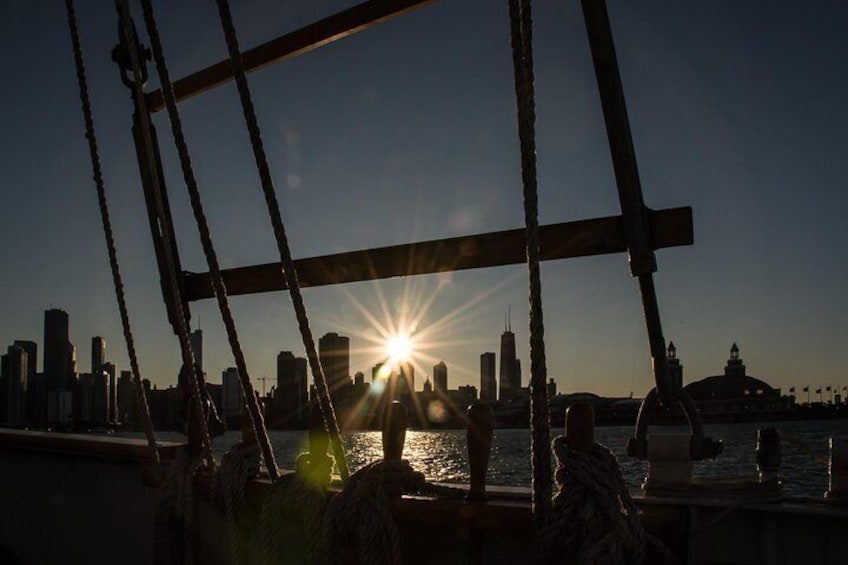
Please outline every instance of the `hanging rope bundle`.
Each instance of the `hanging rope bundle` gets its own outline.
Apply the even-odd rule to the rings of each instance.
[[[587,449],[571,449],[565,437],[557,437],[552,444],[557,461],[556,480],[560,490],[554,498],[550,518],[544,525],[541,538],[544,562],[560,562],[563,556],[571,556],[575,563],[586,565],[614,563],[635,564],[643,562],[646,540],[640,517],[622,476],[615,457],[607,448],[593,442]]]
[[[73,0],[66,0],[66,6],[75,62],[86,133],[101,217],[107,248],[111,272],[132,374],[137,407],[142,419],[142,424],[148,443],[151,462],[157,465],[160,461],[148,404],[141,377],[126,301],[107,200],[87,84],[84,61],[81,47],[75,10]]]
[[[185,448],[179,448],[169,473],[165,475],[164,482],[160,488],[159,498],[154,521],[154,560],[156,564],[192,565],[200,562],[199,552],[200,548],[195,514],[194,495],[194,478],[198,469],[204,465],[204,458],[200,455],[190,455]]]
[[[339,429],[324,372],[319,360],[299,284],[298,278],[272,180],[244,67],[233,20],[227,0],[218,0],[217,4],[231,62],[234,77],[239,94],[261,183],[281,260],[284,275],[318,395],[321,412],[332,443],[332,448],[342,481],[348,480],[349,472],[343,447],[340,440]]]
[[[550,508],[550,498],[552,493],[549,413],[546,383],[547,377],[541,292],[539,246],[538,203],[536,166],[534,78],[532,48],[532,20],[530,0],[509,0],[515,90],[517,104],[526,233],[526,247],[529,276],[529,321],[531,372],[530,390],[531,396],[531,434],[533,509],[534,526],[537,532],[545,520]]]
[[[245,486],[248,479],[258,476],[260,463],[260,451],[257,444],[240,442],[235,445],[222,457],[218,470],[213,479],[212,496],[224,510],[226,518],[230,564],[237,565],[246,562],[247,546],[243,543],[247,534],[247,527],[243,520],[243,511],[246,505]]]

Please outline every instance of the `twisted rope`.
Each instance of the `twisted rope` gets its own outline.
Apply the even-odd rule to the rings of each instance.
[[[245,486],[248,479],[258,475],[260,462],[260,450],[256,444],[236,443],[223,457],[213,481],[212,496],[225,511],[228,537],[228,542],[230,563],[237,565],[245,562],[247,547],[243,542],[246,536],[242,536],[246,529],[240,518],[246,502],[245,493]]]
[[[560,490],[553,499],[551,515],[541,532],[543,562],[561,561],[563,555],[573,556],[578,563],[589,565],[610,563],[639,564],[644,560],[646,538],[637,509],[626,486],[614,455],[604,447],[595,443],[587,450],[570,450],[564,437],[554,439],[553,448],[557,460],[556,479]]]
[[[531,394],[531,432],[533,511],[534,527],[538,533],[550,510],[550,500],[552,489],[549,415],[546,382],[547,378],[540,273],[537,181],[536,168],[534,75],[532,51],[532,20],[530,0],[509,0],[514,79],[517,106],[526,232],[526,247],[529,276],[529,323],[531,370],[530,390]]]
[[[130,16],[127,0],[115,0],[118,13],[122,36],[127,48],[127,52],[132,70],[132,92],[138,108],[144,107],[144,94],[143,87],[145,80],[142,70],[141,60],[134,27]],[[174,315],[183,366],[187,368],[191,393],[201,407],[204,401],[200,389],[198,372],[200,367],[194,362],[193,355],[189,342],[187,323],[183,305],[176,293],[172,292],[170,296],[172,301],[171,306]],[[164,246],[165,250],[164,254],[167,282],[170,288],[176,292],[179,288],[174,258],[169,251],[171,244]],[[204,453],[208,465],[213,469],[215,464],[207,422],[205,418],[200,418],[199,424]],[[148,171],[151,171],[151,182],[158,183],[157,166],[152,155],[148,154],[148,161],[145,165]],[[173,244],[174,235],[168,222],[159,222],[163,239]],[[158,191],[154,191],[158,217],[164,217],[164,205]],[[148,143],[152,145],[152,132],[142,126],[142,133]]]
[[[77,77],[87,139],[103,229],[107,247],[108,257],[126,345],[133,377],[133,382],[137,405],[141,414],[143,427],[148,443],[151,462],[157,466],[160,460],[146,395],[144,390],[131,328],[123,285],[106,195],[85,72],[84,62],[73,0],[65,0],[76,68]]]
[[[153,56],[156,66],[174,140],[178,151],[182,173],[187,189],[213,286],[242,387],[244,401],[247,406],[251,425],[263,455],[266,467],[272,479],[276,479],[279,475],[273,452],[264,421],[248,372],[244,355],[239,340],[233,316],[229,304],[227,293],[203,208],[174,93],[173,86],[166,63],[151,1],[141,0],[145,22],[150,38]]]
[[[195,524],[194,489],[194,477],[197,471],[203,464],[204,460],[202,456],[189,456],[185,448],[177,449],[175,458],[165,476],[160,491],[160,497],[156,510],[154,521],[154,560],[156,564],[192,565],[199,562],[199,539]]]
[[[216,0],[238,91],[261,183],[281,260],[284,275],[309,363],[315,385],[318,392],[320,409],[331,440],[332,448],[342,481],[348,480],[349,471],[339,433],[339,429],[323,369],[320,364],[304,303],[295,267],[271,176],[251,95],[244,68],[237,36],[227,0]]]
[[[333,498],[328,506],[325,521],[326,563],[359,563],[396,565],[402,563],[400,537],[390,509],[390,501],[406,493],[422,492],[427,487],[424,475],[413,470],[407,459],[395,461],[378,461],[364,466],[352,475],[342,491]]]

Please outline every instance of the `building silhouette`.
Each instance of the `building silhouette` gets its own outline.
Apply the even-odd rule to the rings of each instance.
[[[0,397],[0,422],[10,427],[22,427],[26,425],[28,357],[26,350],[19,346],[10,345],[4,355],[0,356],[0,389],[3,393]]]
[[[231,367],[222,372],[222,386],[221,415],[227,424],[227,428],[238,429],[240,424],[243,403],[241,386],[237,369]]]
[[[201,329],[197,329],[189,334],[189,340],[195,364],[203,371],[203,333]]]
[[[499,395],[498,399],[502,402],[506,402],[516,397],[521,388],[520,365],[516,357],[515,335],[511,330],[511,320],[507,317],[505,328],[501,336],[500,349],[499,386]]]
[[[136,422],[135,420],[136,406],[134,385],[131,371],[121,371],[117,384],[117,421],[122,423],[126,426],[134,426]]]
[[[38,344],[33,341],[29,341],[16,339],[14,344],[26,351],[27,355],[27,424],[32,425],[40,425],[38,399],[46,396],[43,389],[39,396],[39,388],[44,389],[42,380],[38,374]]]
[[[307,359],[296,357],[289,351],[281,351],[277,357],[277,384],[274,396],[272,426],[286,428],[302,428],[306,423],[308,415],[307,380]]]
[[[480,355],[480,400],[487,402],[495,402],[497,399],[497,386],[495,378],[495,352],[486,352]]]
[[[106,360],[106,340],[99,336],[94,336],[91,341],[91,368],[90,372],[93,374],[102,370],[102,367]]]
[[[319,357],[331,395],[334,401],[343,397],[350,384],[350,341],[348,337],[332,332],[326,334],[319,339]]]
[[[448,374],[447,367],[444,361],[441,361],[433,367],[433,387],[434,391],[444,394],[448,391],[448,383],[447,378]]]
[[[69,317],[67,313],[58,309],[45,310],[44,327],[44,351],[43,370],[46,381],[48,393],[60,390],[68,390],[71,384],[75,354],[73,346],[69,340]]]

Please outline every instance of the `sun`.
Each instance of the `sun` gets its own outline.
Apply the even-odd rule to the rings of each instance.
[[[394,364],[407,361],[412,357],[414,348],[412,338],[407,334],[399,333],[389,337],[386,341],[385,346],[385,352],[390,364]]]

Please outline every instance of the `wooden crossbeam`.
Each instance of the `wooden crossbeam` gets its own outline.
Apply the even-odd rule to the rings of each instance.
[[[517,264],[525,262],[525,229],[503,231],[354,251],[295,260],[299,282],[303,288],[361,281]],[[540,251],[542,261],[616,253],[627,251],[623,221],[621,215],[540,226]],[[687,207],[648,211],[647,216],[651,237],[649,242],[652,249],[689,245],[693,243],[692,209]],[[224,281],[229,295],[252,294],[287,289],[280,262],[222,270]],[[182,273],[183,298],[193,301],[214,297],[208,273]]]
[[[364,30],[394,18],[414,9],[433,2],[436,0],[369,0],[255,47],[242,53],[243,63],[246,71],[250,72],[294,56],[301,54]],[[174,82],[174,90],[177,101],[181,101],[233,80],[230,59],[212,65]],[[147,105],[150,112],[156,112],[165,108],[161,89],[146,94]]]

